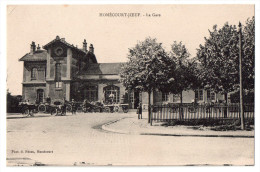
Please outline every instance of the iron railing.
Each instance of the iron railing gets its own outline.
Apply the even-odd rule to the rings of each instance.
[[[231,119],[240,119],[240,111],[239,104],[234,104],[220,105],[222,104],[215,105],[217,104],[211,105],[206,105],[186,104],[171,104],[167,105],[153,105],[151,108],[152,112],[151,115],[151,123],[153,122],[152,121],[156,121],[161,122],[159,121],[180,120],[189,120],[204,119],[208,120],[213,119],[224,119],[222,120]],[[244,119],[254,119],[254,104],[245,104],[244,107]]]

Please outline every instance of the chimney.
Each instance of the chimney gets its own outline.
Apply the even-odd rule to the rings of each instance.
[[[94,53],[94,49],[93,44],[90,44],[89,49],[90,52]]]
[[[35,42],[32,41],[31,47],[30,50],[30,54],[34,54],[36,47]]]
[[[38,43],[37,51],[38,50],[40,50],[41,49]]]
[[[83,51],[87,52],[87,44],[86,39],[84,39],[83,46]]]

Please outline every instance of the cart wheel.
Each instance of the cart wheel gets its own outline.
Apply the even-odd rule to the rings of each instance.
[[[101,111],[101,109],[100,108],[96,108],[95,111],[96,112],[100,113]]]
[[[87,107],[85,111],[85,113],[89,113],[91,111],[89,107]]]
[[[66,105],[66,110],[67,112],[71,112],[72,110],[72,106],[69,104]]]
[[[124,113],[126,113],[130,110],[126,107],[124,107],[123,110]]]
[[[30,110],[28,108],[24,110],[23,117],[28,117],[30,113]]]
[[[34,110],[33,108],[33,113],[38,113],[38,111],[36,107]]]
[[[34,117],[34,111],[32,109],[30,112],[30,116]]]
[[[79,113],[81,113],[83,111],[82,107],[78,107],[76,111]]]
[[[119,107],[118,106],[114,106],[114,107],[113,111],[116,112],[120,111],[119,110]]]
[[[42,104],[38,106],[38,111],[44,113],[46,112],[46,106],[43,104]]]
[[[62,114],[62,110],[58,108],[56,110],[56,115],[61,116]]]
[[[110,113],[110,108],[109,107],[105,107],[104,110],[104,112]]]
[[[57,116],[56,115],[56,108],[52,108],[50,109],[51,115]]]

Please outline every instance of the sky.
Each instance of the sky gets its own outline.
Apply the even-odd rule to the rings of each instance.
[[[200,44],[204,44],[204,37],[208,37],[209,33],[208,30],[212,30],[213,25],[217,24],[221,28],[225,22],[234,25],[238,25],[239,20],[244,25],[246,20],[254,15],[254,5],[181,5],[176,5],[50,5],[9,5],[7,9],[7,89],[14,95],[22,95],[23,62],[18,61],[21,57],[30,51],[30,45],[33,40],[42,47],[42,46],[53,40],[58,35],[69,43],[82,48],[82,43],[85,38],[88,44],[93,44],[96,57],[99,63],[122,62],[127,62],[127,57],[128,49],[134,47],[134,45],[148,37],[157,38],[157,41],[162,43],[163,47],[170,52],[170,45],[175,41],[182,41],[189,51],[193,58],[196,54],[196,50]],[[140,17],[101,17],[99,13],[140,13]]]

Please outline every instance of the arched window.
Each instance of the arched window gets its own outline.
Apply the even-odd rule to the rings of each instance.
[[[32,68],[31,71],[31,80],[36,80],[37,70],[37,68]]]
[[[120,101],[120,88],[114,85],[110,85],[105,87],[104,86],[104,90],[105,102],[112,103],[119,103]]]

